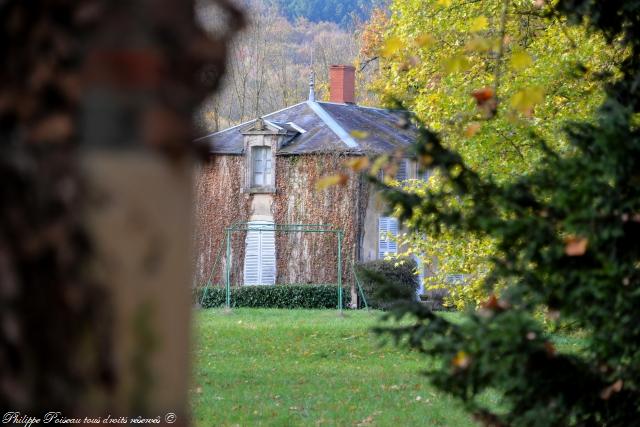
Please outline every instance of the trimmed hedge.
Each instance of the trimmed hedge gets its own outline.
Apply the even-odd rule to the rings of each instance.
[[[417,266],[415,261],[411,258],[402,258],[398,260],[377,260],[361,263],[356,266],[357,273],[361,283],[369,308],[386,309],[390,307],[395,301],[408,299],[415,300],[419,285],[418,281],[418,277],[415,273]],[[382,283],[393,284],[393,293],[389,293],[389,287],[379,285]]]
[[[277,285],[273,286],[244,286],[231,288],[231,307],[261,308],[275,308],[294,309],[298,308],[315,309],[336,309],[338,302],[338,285]],[[216,287],[198,291],[198,300],[204,309],[224,306],[226,302],[226,292],[224,288]],[[351,300],[349,288],[343,288],[343,308],[348,308]],[[203,298],[201,292],[205,293]]]

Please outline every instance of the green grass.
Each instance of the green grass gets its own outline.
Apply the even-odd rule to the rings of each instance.
[[[368,331],[377,321],[380,313],[362,311],[346,313],[344,318],[338,317],[336,311],[321,310],[237,309],[228,314],[221,310],[203,310],[196,313],[195,374],[191,394],[193,420],[196,426],[241,425],[308,426],[319,425],[340,426],[363,425],[393,426],[410,425],[437,426],[468,426],[475,425],[457,401],[434,390],[419,372],[426,367],[426,360],[418,354],[388,346],[380,347],[378,339]],[[498,405],[498,397],[492,394],[487,397],[489,404]]]
[[[430,363],[417,353],[389,346],[380,346],[380,340],[368,332],[378,321],[381,312],[350,311],[340,318],[334,310],[236,309],[229,313],[213,309],[197,311],[194,355],[195,367],[191,398],[193,420],[196,426],[312,426],[317,425],[340,426],[366,425],[389,426],[421,425],[426,426],[470,426],[475,425],[456,400],[435,390],[420,373]],[[570,334],[556,334],[551,337],[560,352],[580,353],[586,344],[586,334],[578,332]],[[483,403],[498,410],[504,408],[497,393],[487,391],[483,396]],[[443,313],[449,320],[456,321],[461,317],[456,313]]]

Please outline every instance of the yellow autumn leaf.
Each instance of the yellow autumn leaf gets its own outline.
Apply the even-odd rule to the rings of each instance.
[[[470,26],[470,30],[473,32],[477,32],[482,31],[487,29],[489,24],[488,19],[484,16],[478,16],[472,20]]]
[[[368,137],[369,135],[369,133],[365,131],[359,130],[354,130],[350,132],[351,136],[352,136],[357,139],[363,139]]]
[[[455,355],[451,362],[454,367],[458,369],[464,369],[468,368],[471,363],[471,359],[466,352],[465,352],[461,350]]]
[[[462,165],[456,164],[450,168],[450,176],[455,179],[456,178],[458,178],[463,171]]]
[[[424,154],[419,157],[420,164],[424,166],[429,166],[433,163],[433,159],[434,160],[432,156],[428,154]]]
[[[337,174],[333,175],[325,176],[319,179],[316,183],[316,190],[323,190],[329,187],[337,185],[345,185],[348,179],[348,176],[344,174]]]
[[[466,56],[462,55],[456,55],[444,61],[444,71],[449,74],[461,72],[466,71],[470,67],[470,63]]]
[[[530,87],[522,90],[513,95],[511,99],[511,107],[527,115],[531,114],[535,106],[543,102],[544,98],[544,90],[539,87]]]
[[[371,175],[376,175],[381,169],[388,161],[389,160],[389,156],[387,155],[383,155],[376,158],[370,170]]]
[[[370,164],[369,159],[365,156],[360,156],[362,157],[357,157],[353,159],[346,161],[345,164],[347,167],[356,172],[366,169],[369,165]]]
[[[452,2],[452,0],[437,0],[437,3],[442,6],[447,7],[451,6]]]
[[[533,59],[531,57],[526,51],[522,50],[516,50],[512,55],[510,61],[510,65],[512,69],[516,70],[520,70],[524,69],[528,67],[533,63]]]
[[[384,44],[380,53],[381,57],[390,57],[396,53],[404,47],[404,42],[398,37],[394,36],[387,39]]]
[[[435,42],[435,39],[432,35],[428,34],[422,34],[415,39],[416,44],[420,47],[428,47],[432,46]]]
[[[476,36],[469,40],[465,45],[465,51],[470,52],[485,52],[491,50],[493,46],[493,43],[491,39]]]

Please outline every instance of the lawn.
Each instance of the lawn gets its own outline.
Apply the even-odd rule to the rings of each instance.
[[[194,352],[194,378],[191,393],[192,414],[195,425],[204,427],[232,425],[248,426],[261,425],[290,426],[301,425],[364,425],[391,426],[417,425],[434,426],[476,426],[457,401],[434,390],[420,373],[429,363],[417,353],[380,345],[380,340],[368,332],[378,321],[381,312],[346,312],[345,317],[338,317],[335,310],[320,310],[236,309],[230,313],[213,309],[196,311],[196,328]],[[553,335],[553,340],[560,352],[580,352],[587,340],[583,333]],[[485,403],[493,407],[501,407],[498,393],[485,393]],[[447,313],[453,320],[458,314]]]
[[[419,373],[428,363],[419,354],[397,349],[391,346],[379,347],[379,340],[368,331],[377,321],[380,312],[347,312],[344,318],[338,317],[336,311],[322,310],[237,309],[228,314],[221,310],[201,310],[196,313],[195,361],[193,386],[191,391],[192,413],[195,425],[205,427],[228,425],[250,426],[259,425],[291,426],[336,425],[342,426],[363,425],[394,426],[414,425],[433,426],[470,426],[475,424],[456,401],[434,390]],[[488,404],[498,405],[498,395],[487,395]]]

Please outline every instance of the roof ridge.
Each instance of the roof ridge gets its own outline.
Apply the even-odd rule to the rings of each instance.
[[[238,128],[253,122],[261,118],[265,118],[275,114],[298,106],[303,104],[308,101],[303,101],[298,103],[281,109],[267,114],[257,118],[252,119],[225,129],[221,130],[199,137],[194,140],[194,142],[225,132]]]
[[[318,103],[323,104],[352,107],[367,109],[375,110],[392,112],[395,111],[403,111],[401,110],[384,108],[378,107],[374,107],[357,104],[341,103],[326,101],[317,101]]]
[[[350,148],[360,148],[359,144],[355,141],[347,131],[325,110],[322,107],[318,102],[312,101],[306,101],[306,103],[315,114],[335,133],[342,142]]]

